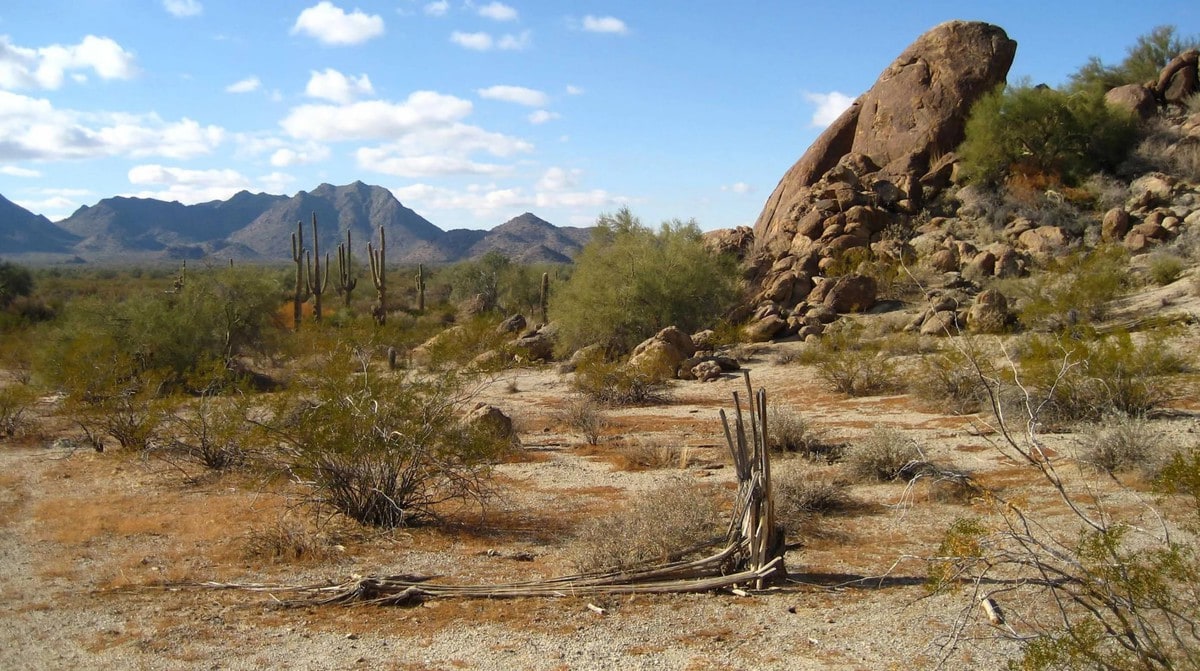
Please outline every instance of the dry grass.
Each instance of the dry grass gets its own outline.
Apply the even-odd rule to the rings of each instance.
[[[717,500],[711,490],[684,479],[677,479],[663,487],[641,494],[622,509],[608,515],[592,518],[580,526],[571,549],[575,566],[582,572],[607,569],[626,569],[650,562],[668,561],[716,538],[723,532]]]

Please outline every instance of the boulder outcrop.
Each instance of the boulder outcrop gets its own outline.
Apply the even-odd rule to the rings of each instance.
[[[775,236],[795,236],[799,220],[811,211],[810,188],[848,155],[859,155],[855,165],[843,166],[859,178],[872,173],[869,191],[879,200],[917,207],[921,198],[921,178],[929,174],[933,158],[951,154],[964,137],[965,123],[972,103],[1005,80],[1017,46],[998,26],[977,22],[953,21],[941,24],[919,37],[881,75],[871,89],[857,99],[817,140],[779,182],[753,228],[759,248]],[[844,200],[837,197],[834,204],[846,210]]]

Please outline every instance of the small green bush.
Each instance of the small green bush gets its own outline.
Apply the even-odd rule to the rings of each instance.
[[[1186,360],[1172,349],[1167,341],[1169,334],[1161,330],[1145,334],[1138,340],[1123,332],[1101,337],[1065,337],[1037,336],[1028,341],[1028,351],[1020,360],[1021,382],[1034,391],[1037,403],[1043,404],[1044,419],[1057,421],[1097,420],[1109,414],[1142,415],[1160,407],[1181,392],[1166,376],[1184,371]]]
[[[1111,245],[1073,253],[1051,261],[1043,272],[1022,281],[1011,283],[1005,287],[1006,294],[1016,296],[1018,300],[1018,316],[1021,323],[1028,328],[1051,330],[1072,329],[1104,318],[1110,302],[1129,288],[1128,254],[1122,247]]]
[[[573,383],[575,390],[598,402],[606,405],[621,406],[655,404],[663,401],[668,397],[669,387],[668,381],[661,375],[650,371],[636,370],[623,363],[606,361],[601,353],[596,353],[599,355],[587,358],[577,366]]]
[[[908,378],[908,390],[915,396],[944,411],[954,414],[971,414],[979,411],[985,400],[985,390],[978,373],[966,354],[956,350],[946,350],[920,359],[915,374]]]
[[[271,436],[282,443],[282,456],[291,472],[313,487],[313,500],[365,525],[386,528],[424,524],[440,520],[444,504],[483,504],[488,496],[490,464],[511,448],[511,442],[482,427],[471,427],[462,420],[471,398],[466,379],[452,372],[419,379],[387,374],[371,377],[351,351],[340,351],[302,381],[309,390],[299,399],[280,395],[271,420],[263,423]]]
[[[0,310],[7,308],[16,298],[30,295],[33,289],[33,276],[27,268],[7,261],[0,261]]]
[[[1130,114],[1107,105],[1101,91],[1085,90],[1070,94],[1055,90],[1025,85],[1001,87],[983,97],[973,106],[965,129],[965,139],[959,149],[964,177],[973,183],[998,184],[1012,174],[1045,175],[1071,186],[1092,173],[1114,169],[1127,155],[1136,137],[1136,123]]]
[[[1173,254],[1162,252],[1156,252],[1150,257],[1147,270],[1152,281],[1159,286],[1164,286],[1172,283],[1179,279],[1186,268],[1186,265],[1182,258]]]
[[[1119,65],[1107,66],[1097,57],[1091,57],[1086,64],[1070,76],[1070,90],[1090,90],[1104,92],[1124,84],[1141,84],[1157,80],[1160,72],[1171,59],[1189,49],[1200,47],[1200,36],[1179,36],[1176,26],[1162,25],[1156,27],[1148,33],[1138,37],[1133,45],[1127,49],[1126,56]]]
[[[863,396],[881,393],[895,389],[897,385],[895,366],[889,355],[883,352],[879,342],[862,338],[862,327],[855,325],[847,325],[841,328],[829,329],[821,339],[811,355],[820,377],[834,390],[854,396]]]
[[[26,429],[29,423],[29,413],[36,401],[36,394],[34,390],[24,385],[14,385],[10,386],[0,386],[0,437],[12,438],[20,436]]]

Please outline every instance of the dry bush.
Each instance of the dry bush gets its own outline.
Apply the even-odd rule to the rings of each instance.
[[[813,426],[801,413],[790,408],[771,406],[768,410],[768,442],[771,449],[776,451],[797,453],[809,459],[833,462],[841,457],[845,445],[831,442],[823,431]]]
[[[306,525],[292,520],[280,519],[275,524],[262,528],[253,529],[245,537],[243,548],[244,558],[263,560],[275,563],[287,563],[317,561],[322,561],[338,554],[338,547],[328,536],[312,530]]]
[[[843,329],[834,334],[828,334],[822,339],[815,355],[818,374],[834,390],[853,396],[866,396],[885,392],[895,389],[897,385],[895,367],[890,357],[881,351],[878,343],[860,340],[851,333],[852,329]]]
[[[13,385],[0,388],[0,436],[11,439],[23,435],[31,422],[27,415],[36,401],[36,395],[32,389],[24,385]]]
[[[557,418],[569,428],[581,434],[588,445],[598,445],[611,424],[599,403],[589,396],[578,394],[568,399],[563,408],[558,411]]]
[[[603,360],[602,355],[587,359],[579,364],[575,371],[574,384],[577,391],[603,404],[616,406],[649,405],[663,402],[668,398],[669,386],[668,381],[661,375],[639,370],[632,370],[627,365]]]
[[[169,460],[177,458],[213,471],[222,471],[238,469],[249,465],[256,451],[254,443],[257,433],[247,418],[249,398],[237,393],[231,398],[223,398],[209,395],[204,395],[194,407],[177,409],[167,420],[173,430],[173,438],[162,451],[162,456]]]
[[[847,483],[825,471],[810,467],[780,464],[772,473],[772,490],[774,498],[776,518],[790,535],[797,532],[818,516],[846,511],[855,504]]]
[[[1138,468],[1152,471],[1153,463],[1160,453],[1161,435],[1151,428],[1149,422],[1142,416],[1114,415],[1090,426],[1082,432],[1078,440],[1080,448],[1079,460],[1099,470],[1110,473]]]
[[[710,489],[698,487],[690,480],[679,478],[657,489],[641,493],[619,511],[590,519],[579,527],[572,550],[574,564],[582,572],[605,570],[623,570],[657,562],[664,562],[683,556],[720,538],[725,531],[720,516],[720,508]]]
[[[925,463],[915,442],[900,430],[876,427],[866,438],[850,445],[846,450],[844,461],[847,472],[854,480],[886,482],[901,479],[908,480],[917,475]]]
[[[672,468],[686,469],[691,463],[691,452],[687,446],[679,447],[663,444],[651,439],[635,438],[631,443],[619,448],[609,458],[619,470],[636,471],[658,470]]]
[[[915,374],[908,378],[908,392],[942,411],[954,414],[971,414],[979,410],[985,398],[985,391],[976,372],[965,354],[956,350],[948,350],[920,359]]]

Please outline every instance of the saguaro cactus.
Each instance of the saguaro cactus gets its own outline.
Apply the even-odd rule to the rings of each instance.
[[[418,312],[423,312],[425,308],[425,284],[422,264],[418,264],[416,279],[417,301],[417,308]]]
[[[302,319],[302,303],[307,299],[304,272],[305,249],[303,243],[302,221],[297,223],[297,232],[292,234],[292,258],[296,265],[296,273],[294,291],[294,329],[299,330]]]
[[[345,244],[338,243],[338,253],[339,279],[337,287],[339,291],[343,293],[344,297],[345,305],[347,309],[351,306],[351,293],[357,284],[357,279],[353,274],[351,251],[351,231],[347,229],[347,239]]]
[[[313,243],[314,249],[312,254],[316,256],[315,269],[311,254],[307,256],[307,288],[314,298],[314,321],[320,322],[322,318],[322,298],[328,283],[328,276],[329,256],[326,252],[324,272],[323,272],[320,255],[317,227],[317,219],[315,211],[312,215]]]
[[[378,249],[374,249],[369,241],[368,250],[372,280],[377,293],[377,306],[372,310],[377,324],[384,325],[386,321],[386,290],[385,251],[386,245],[384,227],[379,226],[380,244]]]
[[[550,280],[548,272],[543,272],[541,279],[539,305],[543,324],[548,322],[548,311],[549,289]]]

